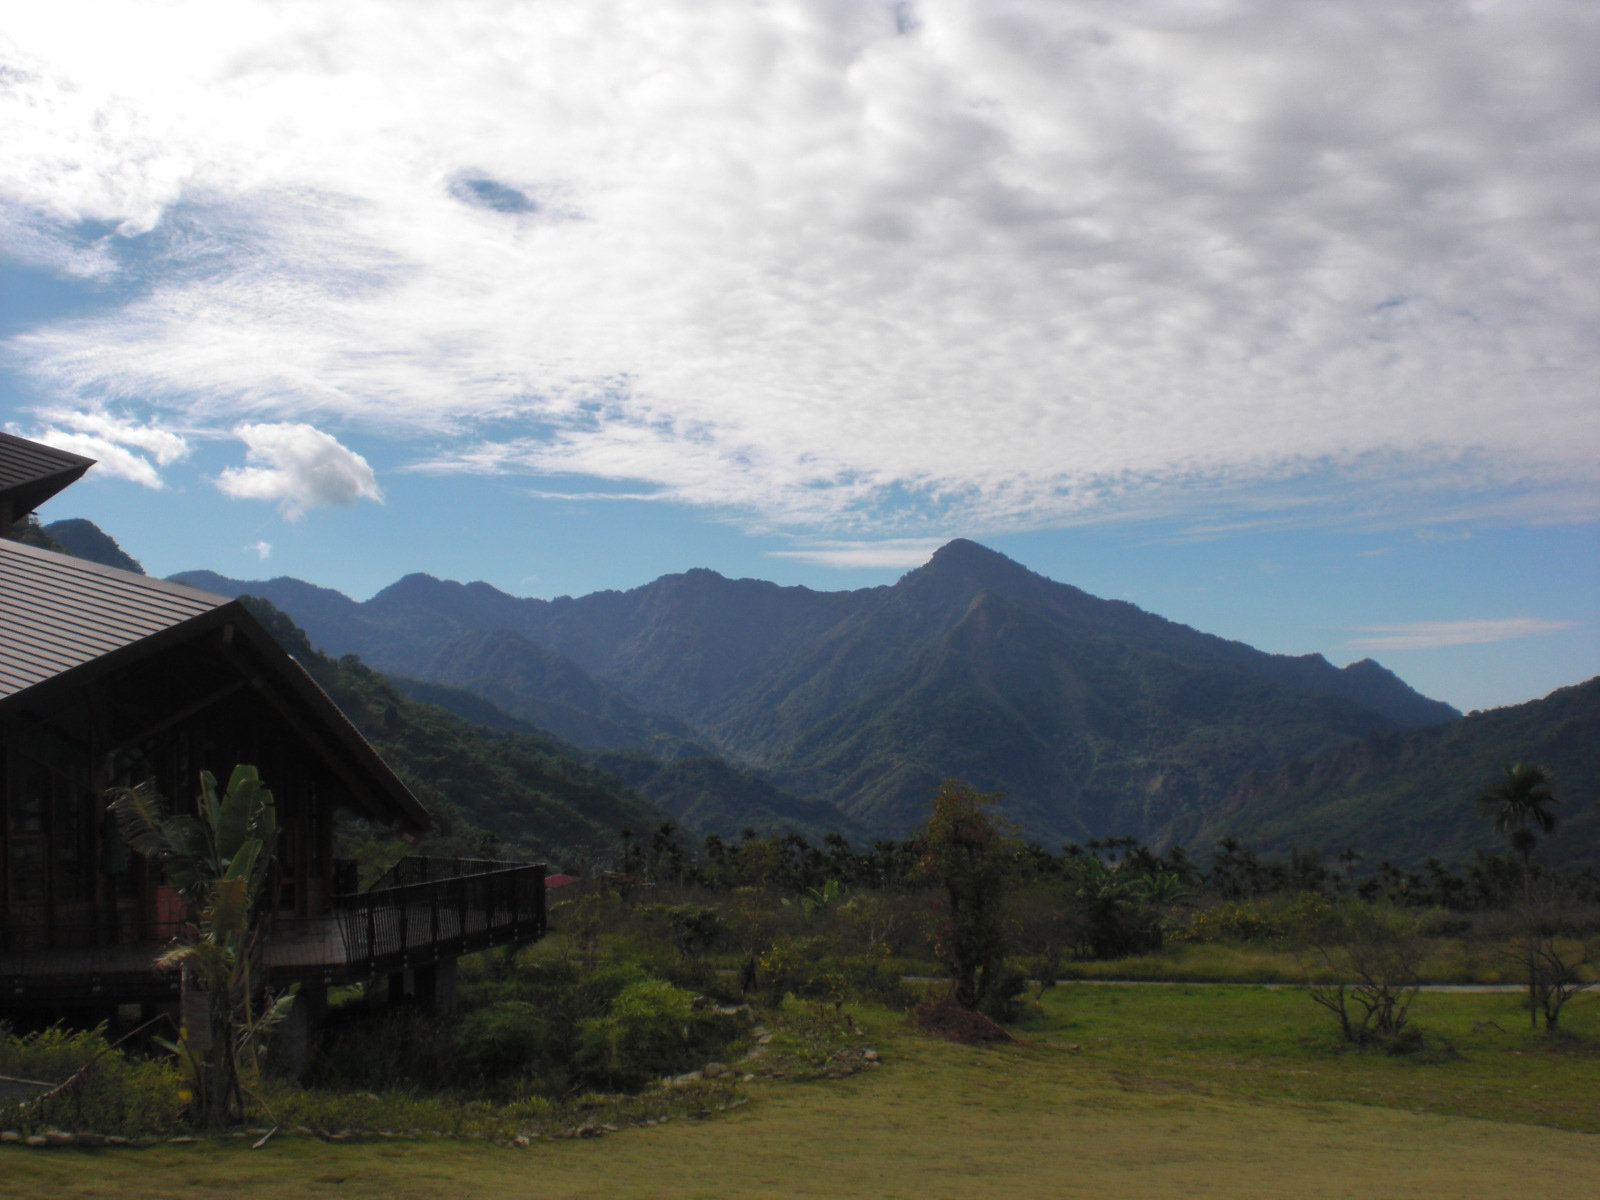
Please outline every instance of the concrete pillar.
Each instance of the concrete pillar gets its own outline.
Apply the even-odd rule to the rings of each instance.
[[[458,961],[454,958],[442,958],[431,966],[414,971],[416,1000],[434,1014],[441,1016],[453,1016],[457,1010],[458,992]]]
[[[416,972],[408,970],[393,973],[388,976],[387,987],[387,996],[390,1006],[396,1006],[410,1002],[416,997]]]
[[[299,984],[290,1011],[276,1030],[274,1056],[293,1077],[302,1081],[306,1078],[319,1043],[320,1033],[328,1008],[327,989],[325,983],[306,981]]]

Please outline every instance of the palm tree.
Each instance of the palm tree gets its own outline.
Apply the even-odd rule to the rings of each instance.
[[[1539,837],[1530,826],[1548,835],[1554,828],[1558,820],[1550,810],[1558,802],[1543,768],[1520,761],[1506,765],[1501,779],[1477,797],[1476,803],[1481,815],[1491,820],[1495,831],[1505,838],[1510,849],[1520,855],[1523,867],[1524,905],[1531,915],[1532,893],[1531,855]],[[1530,1022],[1536,1026],[1539,994],[1538,963],[1533,951],[1533,932],[1530,928],[1526,936],[1527,953],[1524,961],[1527,969]]]
[[[1533,828],[1544,834],[1552,832],[1558,820],[1550,808],[1558,803],[1547,774],[1541,767],[1520,761],[1505,766],[1502,778],[1475,799],[1481,815],[1490,820],[1496,832],[1506,839],[1509,848],[1522,858],[1525,882],[1531,869],[1531,854],[1539,839]]]

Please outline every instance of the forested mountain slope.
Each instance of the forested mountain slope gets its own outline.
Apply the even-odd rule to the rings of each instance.
[[[289,618],[266,602],[251,598],[249,606],[282,646],[302,665],[433,814],[438,832],[448,834],[468,825],[559,862],[611,852],[622,828],[653,829],[668,815],[555,740],[524,727],[493,732],[438,707],[408,698],[390,681],[352,657],[336,660],[315,650]]]
[[[1473,807],[1473,799],[1499,776],[1505,765],[1520,759],[1541,766],[1552,776],[1558,800],[1559,831],[1545,842],[1539,857],[1554,864],[1600,864],[1600,681],[1599,677],[1525,704],[1486,711],[1446,725],[1371,736],[1337,750],[1241,780],[1216,816],[1201,825],[1200,844],[1228,834],[1270,853],[1293,846],[1334,848],[1351,846],[1374,861],[1381,858],[1412,868],[1431,856],[1453,863],[1477,848],[1499,852],[1504,846]]]
[[[244,583],[197,571],[181,578],[224,594],[263,593],[304,622],[313,641],[337,653],[355,652],[380,669],[455,684],[596,749],[646,749],[669,758],[702,744],[757,769],[780,788],[828,800],[873,833],[905,833],[939,780],[952,774],[1005,793],[1027,832],[1046,840],[1119,833],[1177,836],[1202,828],[1239,778],[1367,736],[1457,718],[1454,709],[1421,696],[1374,662],[1337,669],[1319,656],[1274,656],[1044,578],[973,542],[956,540],[892,586],[828,593],[693,570],[631,590],[547,601],[512,597],[491,587],[410,575],[363,603],[291,579]]]

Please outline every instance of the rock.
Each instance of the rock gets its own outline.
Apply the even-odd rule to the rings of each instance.
[[[77,1138],[78,1144],[88,1147],[101,1147],[107,1144],[108,1140],[105,1136],[93,1133],[78,1133]]]
[[[168,1144],[194,1144],[198,1139],[191,1136],[184,1135],[171,1137],[167,1139]]]
[[[758,1044],[764,1046],[770,1043],[773,1035],[769,1033],[763,1033],[757,1037]]]
[[[0,1143],[11,1144],[22,1142],[23,1138],[20,1132],[8,1130],[0,1133]]]
[[[77,1138],[73,1133],[61,1130],[46,1130],[44,1136],[48,1144],[55,1146],[67,1146],[76,1144]]]
[[[614,1133],[618,1132],[618,1127],[612,1124],[603,1123],[598,1126],[599,1131],[600,1130],[607,1133]]]
[[[38,1135],[30,1135],[24,1139],[24,1144],[33,1148],[42,1148],[50,1145],[44,1136]]]
[[[877,1062],[879,1059],[879,1053],[874,1049],[869,1048],[864,1051],[863,1057],[867,1062]]]
[[[531,1144],[531,1139],[524,1135],[519,1135],[513,1139],[513,1144],[519,1148],[528,1148]]]
[[[104,1140],[106,1145],[111,1146],[127,1146],[131,1144],[130,1139],[124,1136],[112,1135],[108,1135]]]
[[[728,1073],[729,1069],[725,1064],[718,1062],[709,1062],[702,1069],[702,1074],[704,1078],[711,1079],[716,1078]]]
[[[741,1078],[743,1082],[750,1082],[756,1080],[757,1076],[752,1073],[746,1073]]]
[[[704,1077],[702,1071],[690,1071],[674,1078],[671,1082],[675,1085],[682,1085],[698,1081]]]

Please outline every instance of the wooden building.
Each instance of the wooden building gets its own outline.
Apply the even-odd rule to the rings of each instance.
[[[154,866],[125,846],[103,800],[107,787],[152,780],[178,811],[192,811],[201,769],[225,783],[236,763],[254,764],[275,795],[280,838],[266,897],[265,963],[272,986],[298,982],[315,988],[387,974],[397,986],[448,988],[459,954],[543,934],[543,866],[408,859],[375,888],[359,892],[347,866],[334,859],[335,816],[353,814],[411,836],[428,828],[428,813],[305,671],[283,651],[240,601],[0,539],[0,1014],[159,1003],[176,995],[177,981],[151,962],[192,918]],[[9,525],[84,473],[91,461],[0,434],[0,522]]]

